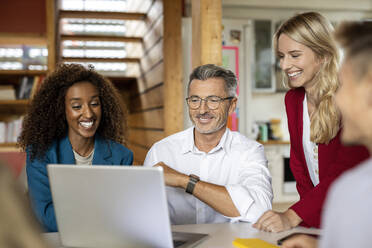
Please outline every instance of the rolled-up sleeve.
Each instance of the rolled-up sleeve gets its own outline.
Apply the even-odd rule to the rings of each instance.
[[[256,222],[261,215],[266,211],[271,209],[273,196],[270,173],[267,166],[267,161],[264,154],[264,150],[262,144],[241,154],[240,153],[239,162],[233,174],[236,178],[232,180],[234,183],[226,185],[226,188],[235,206],[240,213],[240,217],[230,218],[234,221],[241,220],[239,221]]]

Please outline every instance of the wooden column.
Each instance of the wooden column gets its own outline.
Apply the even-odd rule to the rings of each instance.
[[[48,59],[47,63],[48,67],[48,71],[50,72],[55,70],[56,62],[56,31],[57,22],[56,13],[56,1],[52,0],[46,0],[46,23],[47,27],[46,34],[47,43],[48,55]]]
[[[182,77],[183,73],[182,56],[182,35],[181,31],[182,19],[182,0],[163,0],[164,14],[164,39],[163,43],[164,65],[164,134],[167,136],[180,131],[183,130],[183,84]]]
[[[212,63],[218,65],[222,65],[222,4],[221,0],[192,0],[192,67],[194,68],[200,65]]]

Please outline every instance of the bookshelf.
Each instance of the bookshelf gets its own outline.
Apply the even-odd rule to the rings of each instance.
[[[0,94],[0,132],[0,155],[15,152],[19,154],[20,150],[16,145],[16,138],[9,137],[15,137],[16,133],[20,131],[22,123],[22,118],[26,113],[32,96],[38,88],[41,82],[48,72],[54,70],[56,62],[56,28],[56,1],[42,0],[36,0],[31,2],[22,0],[18,0],[13,3],[9,3],[0,10],[0,23],[7,23],[6,25],[0,24],[0,47],[3,55],[12,49],[17,50],[19,56],[10,55],[6,55],[0,58],[2,65],[0,68],[0,90],[3,90],[3,95]],[[29,88],[26,94],[22,94],[23,87],[26,82]],[[31,49],[40,51],[39,55],[31,56]],[[17,62],[19,66],[9,66],[9,62]]]
[[[29,101],[28,99],[21,99],[19,100],[0,100],[0,116],[15,115],[23,115],[27,112],[26,111]]]

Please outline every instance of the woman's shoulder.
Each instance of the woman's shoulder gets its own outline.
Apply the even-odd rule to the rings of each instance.
[[[132,151],[125,146],[124,145],[112,140],[106,140],[108,141],[110,145],[110,149],[114,152],[121,152],[129,154],[132,154]]]

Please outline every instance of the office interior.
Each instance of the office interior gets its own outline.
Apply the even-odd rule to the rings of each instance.
[[[287,90],[282,84],[280,71],[272,47],[272,37],[275,30],[282,21],[295,14],[306,11],[317,11],[330,19],[335,26],[343,20],[364,20],[372,18],[372,2],[365,0],[316,0],[310,1],[294,0],[151,0],[1,0],[0,14],[0,159],[10,166],[24,186],[25,155],[15,143],[30,99],[45,76],[55,68],[58,63],[72,63],[93,64],[97,71],[108,77],[118,89],[128,109],[128,146],[134,153],[134,164],[141,166],[150,147],[160,139],[191,126],[185,101],[188,76],[195,65],[210,63],[221,65],[235,72],[239,81],[237,111],[229,117],[229,128],[257,140],[264,145],[272,180],[274,195],[274,210],[284,210],[299,198],[289,168],[289,152],[290,146],[284,102],[284,97]],[[24,92],[30,83],[30,92]],[[210,26],[202,25],[210,22]]]

